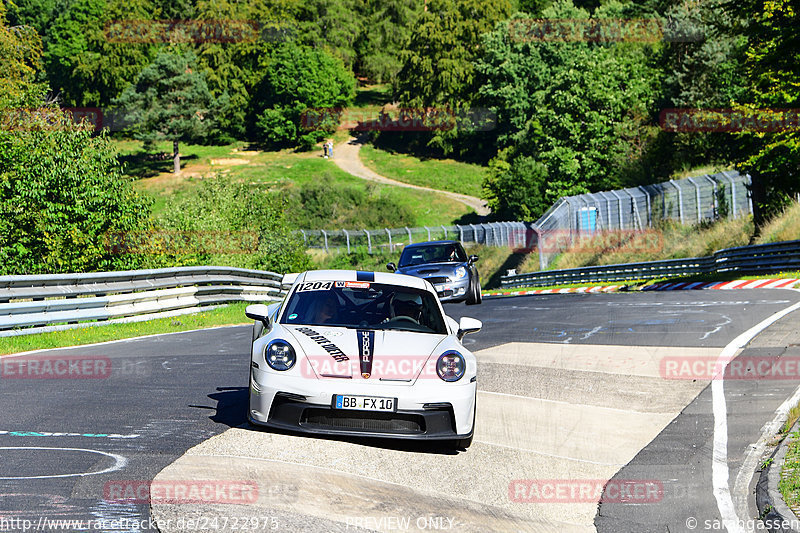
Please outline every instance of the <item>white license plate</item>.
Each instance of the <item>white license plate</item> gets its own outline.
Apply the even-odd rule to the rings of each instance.
[[[396,411],[397,398],[374,397],[368,396],[346,395],[335,395],[333,405],[334,409],[343,409],[392,412]]]
[[[449,285],[442,284],[438,284],[434,286],[434,287],[437,292],[442,292],[451,288],[451,286]]]

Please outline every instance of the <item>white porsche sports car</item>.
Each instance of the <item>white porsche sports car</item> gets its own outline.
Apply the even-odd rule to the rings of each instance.
[[[285,275],[283,284],[292,286],[283,302],[270,305],[249,305],[245,314],[255,321],[252,347],[248,417],[251,423],[268,427],[320,434],[439,440],[451,440],[457,448],[467,448],[472,442],[476,399],[476,358],[460,342],[465,334],[480,331],[481,321],[465,317],[458,322],[445,315],[433,286],[423,279],[394,273],[328,270]]]

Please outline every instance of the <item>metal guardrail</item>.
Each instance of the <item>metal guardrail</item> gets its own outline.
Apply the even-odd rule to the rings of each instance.
[[[699,274],[733,272],[766,273],[800,269],[800,240],[748,246],[719,250],[710,256],[647,262],[598,266],[527,273],[501,277],[501,284],[504,288],[529,287],[596,282],[610,282],[686,276]]]
[[[11,336],[102,324],[118,321],[134,321],[194,312],[201,307],[240,301],[266,302],[279,300],[285,293],[281,288],[281,274],[229,267],[180,267],[176,268],[130,271],[22,276],[0,276],[0,336]]]

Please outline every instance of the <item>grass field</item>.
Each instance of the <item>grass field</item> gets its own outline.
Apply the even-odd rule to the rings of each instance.
[[[376,148],[371,145],[364,145],[361,150],[361,159],[364,165],[383,176],[410,184],[455,192],[477,197],[481,196],[482,183],[488,171],[487,167],[445,159],[420,159],[411,155],[392,153]]]
[[[244,310],[247,304],[237,303],[203,312],[134,323],[120,323],[37,334],[0,338],[0,355],[15,353],[33,350],[83,345],[155,334],[177,332],[210,327],[248,323],[249,319],[245,317]]]
[[[272,152],[250,150],[242,143],[213,147],[185,144],[181,146],[182,160],[186,163],[180,175],[171,174],[172,160],[156,161],[143,161],[144,155],[140,152],[141,143],[133,141],[116,141],[119,152],[127,163],[126,170],[133,177],[140,177],[135,183],[136,188],[154,199],[154,213],[159,214],[168,203],[190,194],[199,182],[212,175],[222,176],[235,182],[266,186],[272,189],[323,182],[328,183],[345,184],[366,190],[369,184],[373,193],[386,197],[395,205],[407,208],[414,218],[412,224],[416,226],[450,224],[473,211],[456,200],[400,187],[373,184],[347,174],[330,160],[322,159],[322,151],[298,152],[287,150]],[[169,152],[170,144],[166,142],[156,144],[156,151]],[[357,220],[349,227],[360,227]]]

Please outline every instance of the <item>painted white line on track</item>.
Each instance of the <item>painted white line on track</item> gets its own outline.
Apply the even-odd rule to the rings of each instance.
[[[43,479],[77,477],[81,477],[108,473],[122,469],[127,465],[127,460],[125,457],[112,453],[89,449],[56,447],[0,447],[0,450],[41,450],[74,451],[92,453],[107,456],[115,460],[115,464],[103,470],[91,472],[52,475],[30,476],[18,476],[0,477],[0,480],[20,480]]]
[[[717,359],[715,368],[720,368],[719,374],[711,382],[713,403],[714,431],[712,461],[712,481],[713,491],[724,527],[731,533],[744,533],[743,522],[739,516],[734,505],[729,484],[729,472],[727,450],[728,433],[726,400],[724,394],[724,369],[740,349],[747,345],[755,336],[778,320],[790,313],[800,308],[800,301],[772,315],[739,335],[724,348]]]

